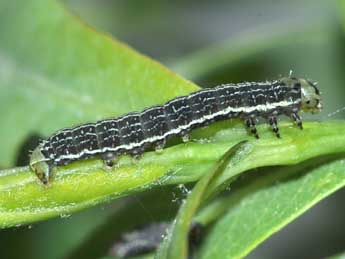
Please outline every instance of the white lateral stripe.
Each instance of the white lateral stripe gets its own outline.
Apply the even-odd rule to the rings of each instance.
[[[228,107],[225,109],[212,114],[206,115],[202,117],[192,121],[188,124],[178,127],[167,132],[162,135],[144,139],[142,141],[128,144],[129,145],[120,145],[116,147],[106,147],[102,149],[90,150],[85,150],[85,149],[77,154],[73,154],[63,155],[55,159],[56,162],[66,159],[77,159],[83,156],[84,154],[91,155],[108,152],[115,152],[122,149],[126,150],[130,150],[135,148],[140,147],[144,144],[148,143],[152,143],[166,138],[171,135],[177,135],[184,130],[188,129],[192,126],[196,124],[201,124],[206,121],[211,120],[218,116],[226,115],[232,113],[239,113],[241,112],[246,113],[250,113],[254,111],[265,112],[274,109],[278,107],[286,107],[291,105],[300,103],[300,99],[293,101],[291,100],[287,101],[283,101],[272,103],[268,103],[251,107]]]

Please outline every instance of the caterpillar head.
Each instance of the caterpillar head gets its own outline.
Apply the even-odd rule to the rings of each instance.
[[[291,77],[281,78],[281,82],[292,89],[292,92],[301,94],[301,109],[305,112],[309,112],[313,113],[320,112],[322,108],[321,98],[320,96],[320,92],[315,83],[312,82],[306,79]]]
[[[302,100],[301,105],[301,109],[306,112],[309,112],[314,113],[319,112],[322,110],[322,106],[320,92],[315,83],[305,79],[299,79],[301,86],[301,98]]]

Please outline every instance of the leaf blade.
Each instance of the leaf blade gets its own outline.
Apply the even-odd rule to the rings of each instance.
[[[169,230],[167,235],[156,253],[155,258],[162,259],[187,258],[188,254],[188,239],[189,231],[192,225],[192,220],[197,210],[203,201],[208,198],[207,194],[212,193],[213,190],[209,188],[210,183],[220,175],[228,165],[232,159],[234,157],[238,156],[237,160],[246,155],[249,150],[244,153],[244,148],[247,141],[242,141],[229,149],[220,159],[211,170],[204,175],[197,183],[189,194],[187,198],[183,203],[180,208],[177,216]]]
[[[104,34],[96,32],[91,28],[83,24],[69,13],[56,1],[29,0],[24,3],[20,1],[2,1],[0,7],[0,78],[0,108],[6,112],[0,114],[0,119],[5,127],[0,127],[0,165],[8,167],[15,161],[15,153],[22,141],[32,132],[39,133],[46,136],[61,128],[114,116],[142,109],[148,106],[162,103],[178,95],[182,95],[198,89],[193,83],[181,78],[158,63]],[[12,21],[16,16],[16,22]]]
[[[212,205],[212,208],[205,208],[197,217],[201,222],[210,220],[207,210],[221,210],[225,211],[224,216],[216,223],[207,237],[200,251],[200,258],[243,258],[259,244],[321,200],[337,190],[345,186],[344,171],[344,155],[329,161],[309,161],[302,165],[293,166],[261,175],[254,176],[252,179],[239,189],[234,191],[232,195]]]

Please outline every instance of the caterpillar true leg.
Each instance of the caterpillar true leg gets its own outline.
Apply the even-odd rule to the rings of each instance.
[[[249,117],[245,119],[245,122],[246,126],[254,136],[258,139],[259,139],[259,136],[256,128],[255,119],[253,117]]]
[[[303,126],[302,121],[300,117],[297,113],[291,113],[290,117],[291,117],[296,124],[300,129],[303,129]]]
[[[268,119],[268,121],[273,131],[276,135],[279,139],[280,137],[279,129],[277,123],[277,118],[274,116],[270,116]]]

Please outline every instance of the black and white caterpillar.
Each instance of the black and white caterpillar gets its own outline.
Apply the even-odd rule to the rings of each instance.
[[[117,118],[102,120],[95,123],[90,123],[71,128],[62,129],[40,143],[34,150],[30,158],[30,166],[42,182],[47,184],[52,175],[52,169],[56,166],[64,165],[76,160],[85,159],[99,155],[109,166],[118,155],[124,154],[139,155],[152,146],[161,150],[169,138],[176,136],[182,136],[185,142],[189,132],[193,129],[207,125],[212,122],[234,118],[241,118],[252,133],[258,138],[258,134],[255,125],[257,116],[265,118],[271,126],[276,135],[280,137],[277,122],[277,115],[286,115],[292,118],[301,129],[302,123],[298,113],[301,109],[306,112],[317,112],[321,110],[320,94],[315,84],[305,79],[299,79],[291,77],[286,77],[275,81],[257,82],[248,82],[236,84],[226,84],[213,88],[203,89],[186,96],[178,97],[162,105],[150,107],[140,112],[130,113]]]

